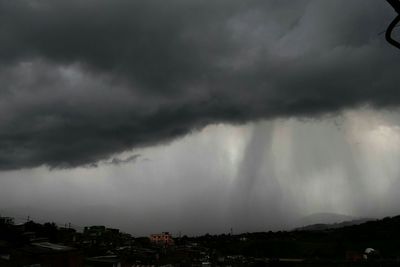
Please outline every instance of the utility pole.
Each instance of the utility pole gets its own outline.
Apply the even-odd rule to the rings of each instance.
[[[397,15],[393,21],[390,24],[387,29],[385,34],[385,38],[387,41],[389,43],[399,49],[400,49],[400,43],[392,38],[392,34],[394,29],[400,21],[400,1],[398,0],[386,0],[394,9],[397,13]]]
[[[388,3],[394,8],[397,13],[400,13],[400,1],[398,0],[387,0]]]

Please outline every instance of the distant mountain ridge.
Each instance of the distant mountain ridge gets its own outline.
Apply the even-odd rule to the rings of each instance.
[[[301,227],[310,225],[319,224],[329,224],[340,223],[346,221],[350,221],[359,219],[361,219],[354,216],[347,215],[334,213],[316,213],[303,217],[296,223],[297,227]]]
[[[335,229],[342,228],[347,226],[351,226],[358,225],[371,221],[376,220],[372,218],[362,218],[360,219],[352,220],[348,221],[344,221],[339,223],[327,224],[320,224],[322,223],[313,224],[301,227],[295,228],[294,231],[321,231],[329,229]]]

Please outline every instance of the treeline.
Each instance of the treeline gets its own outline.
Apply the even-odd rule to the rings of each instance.
[[[357,253],[362,254],[366,248],[373,248],[379,251],[381,259],[395,259],[400,258],[400,216],[388,217],[381,220],[370,221],[362,224],[339,228],[309,231],[302,230],[271,232],[249,233],[238,235],[206,235],[194,238],[184,237],[184,239],[199,243],[206,247],[225,255],[241,255],[249,257],[288,258],[317,259],[328,259],[341,260],[346,258],[349,253]]]

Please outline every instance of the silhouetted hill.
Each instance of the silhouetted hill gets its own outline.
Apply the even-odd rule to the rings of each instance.
[[[227,235],[208,235],[196,238],[191,238],[191,240],[202,244],[206,247],[214,249],[225,255],[236,255],[241,254],[247,256],[257,257],[280,258],[324,259],[339,260],[343,260],[347,259],[348,255],[362,255],[366,248],[373,248],[380,252],[382,259],[395,259],[400,258],[400,216],[389,218],[389,217],[379,220],[368,221],[360,224],[355,224],[362,222],[355,220],[353,225],[347,225],[348,222],[344,223],[339,223],[334,227],[318,231],[299,230],[271,232],[248,233],[235,236]]]
[[[366,222],[375,220],[376,219],[368,218],[361,218],[363,219],[359,219],[348,221],[344,221],[339,223],[327,224],[320,223],[308,225],[303,227],[299,227],[294,229],[296,231],[320,231],[329,229],[333,229],[342,228],[347,226],[358,225],[362,224]]]
[[[361,219],[356,217],[348,215],[332,213],[316,213],[303,217],[296,223],[297,227],[302,227],[311,225],[322,224],[328,224],[341,223],[346,221],[350,221],[359,219]]]

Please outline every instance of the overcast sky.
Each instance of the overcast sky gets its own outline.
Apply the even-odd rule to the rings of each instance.
[[[133,0],[0,0],[0,212],[78,225],[101,224],[117,227],[138,235],[165,230],[190,234],[228,232],[232,226],[237,232],[289,228],[303,215],[319,212],[332,212],[357,216],[382,216],[400,213],[397,207],[400,169],[397,162],[400,155],[400,98],[399,83],[400,51],[387,44],[381,34],[396,14],[385,1],[367,0],[344,1],[294,0]]]

